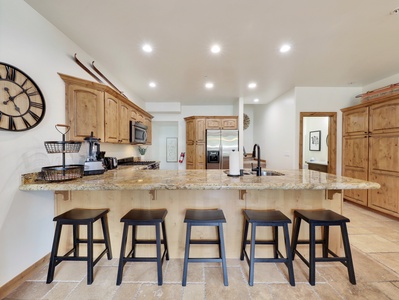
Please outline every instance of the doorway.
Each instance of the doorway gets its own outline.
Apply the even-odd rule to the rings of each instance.
[[[336,166],[337,160],[336,156],[337,148],[337,112],[300,112],[300,123],[299,146],[299,168],[302,169],[304,168],[304,136],[310,134],[305,127],[307,117],[308,118],[313,118],[317,117],[322,118],[328,118],[327,134],[324,138],[320,134],[319,146],[312,150],[320,151],[323,144],[327,149],[327,172],[332,174],[336,174]],[[317,130],[311,132],[314,133],[318,136]]]

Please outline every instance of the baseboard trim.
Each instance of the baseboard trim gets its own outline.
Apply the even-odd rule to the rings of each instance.
[[[50,253],[49,253],[31,266],[2,286],[0,288],[0,299],[4,298],[8,295],[15,289],[21,285],[24,282],[35,272],[46,264],[48,263],[50,255]]]

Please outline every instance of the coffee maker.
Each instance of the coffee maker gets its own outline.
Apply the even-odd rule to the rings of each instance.
[[[92,175],[103,174],[105,171],[103,160],[101,158],[101,154],[104,155],[104,153],[100,151],[100,142],[99,144],[100,139],[93,136],[93,132],[91,132],[91,136],[83,138],[86,143],[87,149],[87,156],[86,160],[84,164],[84,175]]]

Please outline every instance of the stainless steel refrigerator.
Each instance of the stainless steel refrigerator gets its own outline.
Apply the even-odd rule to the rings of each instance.
[[[229,169],[229,157],[232,150],[238,151],[238,130],[206,130],[206,169]]]

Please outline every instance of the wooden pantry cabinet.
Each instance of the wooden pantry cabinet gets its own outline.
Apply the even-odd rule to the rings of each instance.
[[[185,118],[186,124],[186,169],[206,169],[206,130],[238,129],[238,116],[192,116]]]
[[[81,79],[63,74],[59,74],[66,84],[66,119],[70,129],[67,136],[68,140],[83,141],[85,137],[90,136],[92,131],[95,137],[100,138],[102,142],[124,144],[130,144],[130,121],[138,121],[143,123],[148,126],[148,131],[147,144],[151,144],[152,140],[152,120],[153,116],[148,113],[120,94],[106,85]]]
[[[353,190],[344,192],[344,198],[397,217],[399,217],[399,96],[394,96],[381,100],[375,100],[363,103],[355,106],[342,109],[343,115],[343,145],[342,174],[345,176],[377,182],[382,186],[377,190]]]

